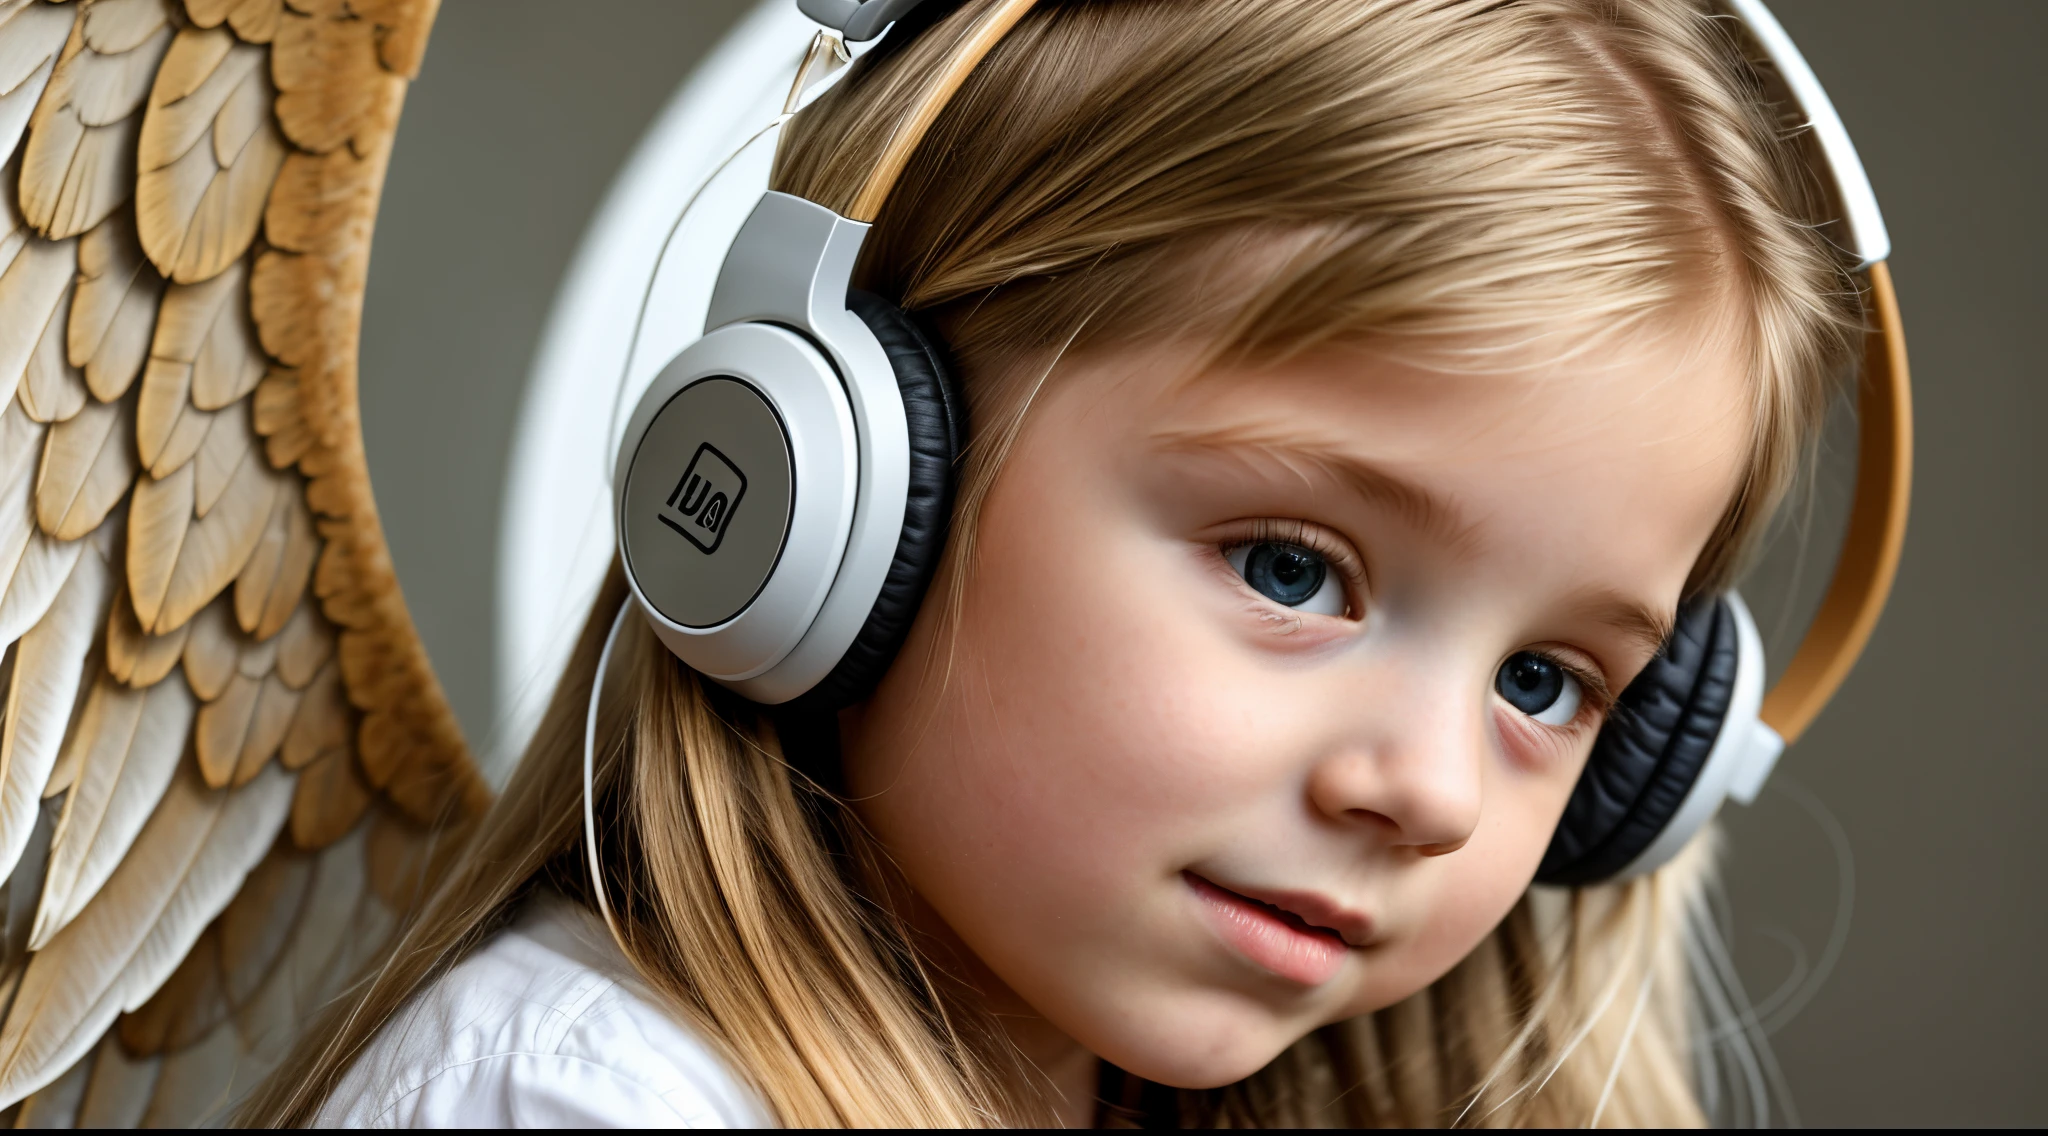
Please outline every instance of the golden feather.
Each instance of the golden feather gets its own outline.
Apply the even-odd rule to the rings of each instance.
[[[181,660],[189,631],[198,621],[186,624],[164,635],[151,635],[143,632],[126,597],[115,604],[108,622],[105,643],[107,672],[117,680],[132,687],[147,688],[162,680]]]
[[[67,331],[67,353],[72,363],[81,368],[92,394],[103,402],[117,399],[130,388],[147,357],[165,282],[143,256],[131,214],[120,210],[80,238],[78,256],[79,276]]]
[[[212,28],[226,22],[240,39],[253,43],[268,43],[275,35],[283,9],[283,0],[187,0],[188,17],[198,26]]]
[[[256,234],[271,186],[285,157],[285,145],[269,110],[274,97],[267,70],[268,48],[241,42],[225,28],[189,28],[177,35],[157,75],[140,136],[137,211],[142,244],[156,266],[174,281],[208,280],[241,256]]]
[[[29,124],[20,173],[21,212],[39,232],[54,239],[75,236],[97,225],[132,196],[135,186],[135,148],[145,99],[173,34],[172,11],[166,0],[96,0],[82,8]]]

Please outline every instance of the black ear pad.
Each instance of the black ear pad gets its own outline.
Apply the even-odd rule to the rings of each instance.
[[[910,451],[908,490],[901,538],[879,594],[863,627],[841,660],[819,684],[791,703],[790,709],[801,713],[837,710],[867,697],[895,657],[908,632],[945,548],[954,497],[954,464],[966,439],[965,407],[939,340],[892,303],[870,293],[851,291],[847,307],[871,329],[892,364],[905,407]]]
[[[1704,767],[1720,733],[1733,698],[1740,657],[1736,619],[1724,598],[1710,595],[1683,606],[1671,639],[1616,700],[1536,875],[1538,883],[1569,885],[1593,884],[1613,877],[1647,849],[1672,819]]]

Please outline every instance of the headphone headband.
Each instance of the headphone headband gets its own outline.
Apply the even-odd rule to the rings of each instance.
[[[1868,265],[1869,303],[1875,325],[1868,331],[1858,393],[1858,465],[1849,525],[1827,592],[1792,661],[1765,698],[1760,715],[1788,745],[1798,739],[1847,676],[1868,641],[1892,587],[1902,549],[1910,496],[1913,438],[1910,382],[1903,327],[1887,263]]]

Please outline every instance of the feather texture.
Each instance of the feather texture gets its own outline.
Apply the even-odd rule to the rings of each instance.
[[[269,43],[276,33],[283,8],[283,0],[187,0],[187,11],[192,21],[202,27],[212,28],[227,23],[239,38],[252,43]]]
[[[12,976],[20,973],[28,958],[28,944],[35,910],[39,903],[41,886],[50,841],[61,806],[53,802],[44,802],[35,809],[35,818],[20,856],[15,862],[5,885],[4,932],[5,973]],[[13,989],[10,985],[6,999],[0,999],[1,1006],[11,999]]]
[[[283,479],[258,462],[248,461],[239,466],[205,517],[196,516],[196,475],[191,463],[180,467],[165,480],[144,477],[135,487],[128,542],[128,581],[140,624],[158,635],[183,623],[215,597],[243,570],[261,535],[275,495],[285,487]]]
[[[24,485],[32,486],[38,457],[46,431],[44,426],[31,417],[14,402],[0,403],[0,496],[9,498]]]
[[[200,710],[195,742],[201,773],[210,786],[241,785],[251,780],[280,748],[301,697],[273,674],[255,678],[237,673],[220,699],[207,704]]]
[[[246,308],[246,267],[239,261],[232,269],[200,285],[173,285],[164,297],[138,404],[138,452],[154,477],[164,479],[198,453],[216,416],[210,412],[232,406],[256,386],[266,367],[249,323]]]
[[[150,635],[142,631],[134,615],[133,607],[123,598],[114,604],[109,618],[105,643],[107,672],[116,680],[135,688],[147,688],[162,680],[181,659],[192,622],[160,636]]]
[[[146,1004],[122,1016],[115,1031],[126,1051],[141,1056],[154,1056],[194,1044],[227,1018],[228,1008],[221,982],[219,937],[217,924],[204,931],[178,968]]]
[[[72,363],[82,369],[89,389],[101,401],[114,401],[130,388],[147,358],[165,283],[143,256],[132,217],[125,209],[114,214],[80,238],[78,249],[79,274],[67,329],[67,355]]]
[[[0,24],[0,155],[13,156],[32,114],[53,73],[57,58],[68,40],[78,5],[61,6],[37,2],[16,3],[0,16],[5,22]]]
[[[307,900],[316,867],[315,857],[295,849],[289,841],[279,841],[220,918],[221,949],[220,962],[227,999],[237,1007],[250,1003],[271,974],[287,947]]]
[[[0,277],[0,399],[12,399],[35,350],[76,277],[77,251],[75,240],[48,241],[30,237]]]
[[[27,551],[33,534],[37,530],[33,497],[33,481],[30,475],[37,450],[46,431],[31,419],[17,402],[11,401],[0,407],[0,585],[11,579]]]
[[[0,601],[0,648],[14,641],[41,619],[70,575],[82,551],[83,541],[62,542],[33,529],[32,519],[24,517],[32,531]],[[26,501],[22,512],[29,512]]]
[[[133,399],[114,403],[89,402],[76,416],[50,427],[34,485],[36,521],[43,531],[61,540],[79,539],[96,530],[127,493],[138,471],[132,439],[134,423]]]
[[[47,423],[67,420],[82,409],[90,394],[82,372],[70,363],[65,348],[65,333],[73,303],[74,289],[66,288],[25,365],[18,394],[23,407],[32,418]]]
[[[314,849],[324,847],[356,828],[372,802],[371,789],[358,770],[354,755],[345,748],[331,747],[319,752],[318,758],[304,767],[294,800],[291,817],[291,832],[294,843],[301,848]]]
[[[310,604],[301,604],[293,613],[282,629],[278,645],[277,674],[293,690],[304,690],[333,655],[333,630]]]
[[[70,1128],[75,1126],[93,1061],[89,1055],[25,1101],[15,1122],[18,1128]]]
[[[289,949],[274,970],[271,986],[281,981],[296,1014],[304,1014],[325,1001],[354,976],[355,964],[375,953],[382,941],[378,921],[388,933],[390,915],[370,892],[368,885],[366,841],[367,826],[359,825],[320,852],[314,878],[309,888],[310,896]]]
[[[140,1004],[164,982],[267,849],[285,819],[293,778],[275,766],[239,791],[207,790],[191,768],[175,780],[136,842],[135,854],[125,858],[97,900],[31,959],[0,1035],[0,1099],[19,1097],[90,1051],[119,1014]]]
[[[17,648],[17,664],[9,686],[4,727],[0,727],[0,872],[12,872],[19,861],[37,820],[44,787],[56,762],[73,710],[95,629],[104,619],[114,591],[114,574],[95,547],[83,552],[49,612],[22,639]]]
[[[65,800],[52,843],[51,860],[31,940],[31,949],[40,950],[87,905],[118,867],[171,782],[195,713],[195,702],[181,675],[175,673],[147,691],[136,691],[105,678],[94,686],[73,745],[80,753],[77,777]]]
[[[242,632],[227,616],[225,602],[216,600],[192,621],[187,647],[186,674],[204,705],[199,712],[194,740],[201,775],[211,787],[245,784],[280,750],[295,719],[309,676],[294,684],[277,672],[283,638],[257,640]],[[313,619],[307,619],[293,638],[293,673],[303,672],[319,649],[320,627]]]
[[[244,1056],[235,1029],[225,1023],[191,1046],[161,1057],[163,1068],[139,1125],[145,1128],[189,1128],[217,1125],[237,1088],[247,1088],[236,1074]]]
[[[77,285],[68,285],[57,299],[57,306],[51,312],[20,376],[20,404],[36,422],[62,422],[87,405],[86,377],[63,352],[63,331],[72,319],[72,298]]]
[[[288,474],[289,487],[278,493],[266,526],[236,583],[235,612],[239,626],[262,640],[278,633],[300,605],[321,547],[311,513],[305,502],[303,481]]]
[[[189,635],[185,641],[183,661],[187,679],[196,695],[202,700],[210,702],[221,697],[230,681],[238,671],[240,639],[236,634],[232,618],[223,604],[217,602],[205,609],[189,623]]]
[[[365,892],[361,830],[317,854],[295,854],[291,859],[311,865],[300,888],[303,895],[285,923],[287,895],[262,911],[267,937],[250,946],[268,948],[268,934],[287,927],[274,957],[267,961],[256,951],[223,950],[223,964],[247,1063],[244,1073],[249,1081],[266,1074],[296,1036],[298,1025],[352,977],[356,963],[381,946],[390,928],[389,916]],[[227,914],[221,920],[224,946],[232,936]],[[241,994],[250,977],[257,977],[258,985]]]
[[[226,28],[190,28],[179,33],[166,56],[151,93],[140,136],[137,208],[142,245],[161,272],[180,283],[210,279],[242,255],[256,234],[271,186],[285,157],[285,143],[268,109],[276,96],[268,77],[268,48],[240,42]]]
[[[78,1128],[133,1128],[140,1125],[152,1093],[159,1079],[162,1063],[157,1057],[133,1058],[124,1050],[116,1033],[110,1031],[94,1053],[91,1074],[75,1120]]]
[[[302,768],[331,752],[348,750],[351,736],[352,715],[337,665],[331,662],[321,668],[304,692],[283,743],[282,760],[288,769]]]
[[[22,213],[38,231],[53,238],[73,237],[97,225],[134,192],[135,150],[143,106],[158,66],[172,39],[171,11],[165,0],[98,0],[81,11],[30,122],[20,181]]]
[[[153,358],[190,368],[189,395],[193,405],[200,410],[218,410],[244,398],[262,377],[267,365],[249,314],[248,262],[238,260],[204,284],[173,286],[166,294],[151,352]]]

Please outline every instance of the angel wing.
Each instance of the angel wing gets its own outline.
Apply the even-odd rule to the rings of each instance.
[[[354,367],[371,227],[407,82],[417,72],[437,0],[0,0],[0,511],[0,1009],[0,1104],[19,1125],[185,1124],[214,1115],[264,1073],[311,1007],[332,996],[413,904],[434,827],[477,817],[490,800],[410,623],[379,526],[361,446]]]

